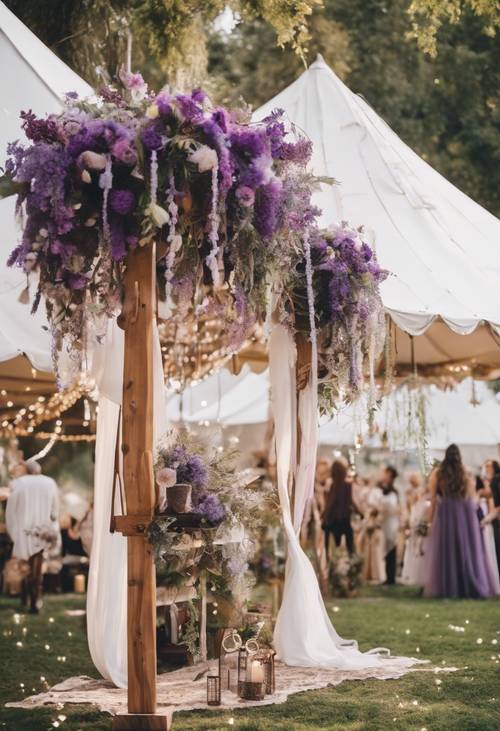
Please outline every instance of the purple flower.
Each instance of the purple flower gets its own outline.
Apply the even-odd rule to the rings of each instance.
[[[217,525],[221,523],[226,516],[226,511],[224,507],[217,496],[212,494],[206,494],[199,500],[196,508],[196,512],[202,515],[207,521],[213,525]]]
[[[165,116],[172,114],[171,97],[164,93],[160,93],[155,99],[155,102],[158,108],[160,115]]]
[[[195,122],[202,118],[203,112],[202,108],[197,103],[193,97],[182,94],[178,94],[175,98],[178,109],[186,121],[191,122]]]
[[[81,274],[70,274],[67,279],[67,283],[69,288],[73,290],[79,290],[85,288],[88,284],[89,281],[87,277]]]
[[[159,150],[163,145],[163,138],[162,140],[161,126],[156,123],[147,126],[142,130],[141,137],[143,143],[146,148],[150,150]]]
[[[263,239],[268,239],[272,237],[277,227],[281,198],[282,186],[280,180],[276,179],[259,189],[256,199],[254,214],[254,226]]]
[[[134,210],[136,199],[134,194],[132,191],[124,189],[111,189],[109,197],[109,201],[111,210],[120,215],[124,216],[130,213]]]
[[[23,121],[21,125],[27,137],[35,142],[45,141],[50,142],[59,140],[59,128],[55,120],[49,116],[47,119],[38,119],[30,109],[28,112],[21,111],[20,116]]]
[[[243,207],[249,207],[253,205],[255,201],[255,194],[251,187],[245,186],[241,186],[236,189],[235,195],[238,201]]]
[[[228,112],[223,108],[216,108],[212,114],[212,119],[215,123],[220,128],[223,133],[227,133],[229,129],[230,125],[230,118]]]
[[[124,226],[123,223],[123,219],[114,217],[109,221],[111,245],[111,251],[113,260],[120,261],[124,258],[127,252],[127,244]]]
[[[202,89],[198,88],[194,89],[193,89],[191,93],[191,97],[194,101],[198,103],[202,103],[204,102],[206,98],[206,94]]]
[[[99,94],[106,102],[111,103],[119,107],[127,106],[122,94],[113,88],[109,86],[104,86],[99,89]]]
[[[137,153],[134,144],[134,140],[127,137],[121,137],[112,145],[111,151],[114,157],[121,162],[127,165],[134,166],[137,161]]]
[[[121,79],[124,85],[128,89],[141,89],[145,86],[145,82],[141,74],[138,72],[136,73],[126,72],[121,75]]]

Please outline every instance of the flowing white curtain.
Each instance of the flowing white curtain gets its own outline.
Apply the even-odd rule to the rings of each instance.
[[[115,458],[115,445],[118,431],[122,393],[123,357],[124,340],[123,333],[113,320],[109,326],[104,344],[96,346],[93,358],[93,372],[100,391],[96,448],[94,494],[94,529],[90,564],[87,603],[87,622],[89,647],[93,662],[103,677],[111,681],[118,687],[127,688],[127,540],[119,533],[110,533],[110,524]],[[154,441],[167,427],[163,372],[160,345],[157,331],[154,327]],[[121,512],[118,487],[115,498],[115,515]]]
[[[278,489],[284,526],[287,538],[288,550],[283,598],[275,627],[274,640],[278,658],[289,665],[307,667],[331,667],[357,670],[364,669],[375,675],[378,669],[398,671],[415,663],[412,658],[385,658],[380,655],[389,653],[381,647],[364,654],[359,651],[355,642],[343,640],[335,630],[327,614],[313,566],[302,549],[298,538],[305,505],[313,487],[318,436],[317,425],[317,376],[314,369],[317,360],[313,356],[309,383],[301,393],[299,400],[299,415],[302,437],[299,464],[295,465],[297,427],[295,414],[297,401],[295,368],[296,350],[292,335],[285,327],[278,325],[272,329],[269,344],[269,357],[272,403],[275,426]],[[294,472],[295,478],[294,516],[292,520],[289,492],[290,476]]]

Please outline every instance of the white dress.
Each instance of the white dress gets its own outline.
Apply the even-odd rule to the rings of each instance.
[[[382,529],[385,539],[385,554],[389,553],[392,549],[396,547],[398,539],[400,522],[400,510],[397,492],[390,492],[387,494],[382,494],[380,501],[380,506],[382,517]]]
[[[425,554],[427,541],[427,537],[418,534],[418,526],[427,521],[430,507],[430,500],[424,497],[422,497],[413,504],[410,509],[409,526],[410,534],[406,541],[403,565],[402,578],[402,582],[409,585],[418,586],[425,586],[427,575],[426,558]]]
[[[27,561],[32,556],[40,551],[48,548],[60,539],[60,533],[58,521],[59,506],[57,485],[53,479],[44,475],[25,475],[12,481],[10,486],[11,490],[7,503],[6,512],[6,522],[7,530],[13,542],[13,557]],[[53,541],[48,540],[52,536]]]

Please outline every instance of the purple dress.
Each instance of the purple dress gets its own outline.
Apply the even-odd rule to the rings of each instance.
[[[439,496],[428,544],[427,557],[428,578],[423,594],[428,597],[471,598],[487,598],[495,595],[494,584],[485,550],[475,503],[469,498],[445,496]]]

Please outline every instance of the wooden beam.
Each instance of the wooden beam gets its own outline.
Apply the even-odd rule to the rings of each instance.
[[[155,245],[148,245],[137,249],[128,255],[124,284],[125,298],[119,324],[125,330],[122,417],[123,479],[126,503],[127,521],[142,525],[153,517],[155,505],[155,485],[153,467],[153,321],[155,314]],[[156,584],[154,555],[145,529],[140,532],[127,532],[128,571],[127,631],[128,635],[128,715],[116,717],[113,725],[114,729],[167,729],[170,721],[166,715],[156,715]]]

